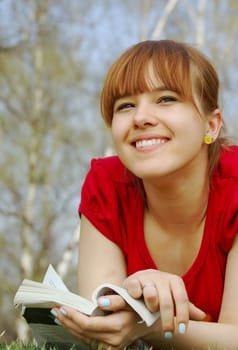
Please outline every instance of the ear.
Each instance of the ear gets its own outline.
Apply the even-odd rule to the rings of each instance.
[[[221,113],[219,109],[215,109],[212,113],[208,115],[207,119],[206,132],[212,137],[213,141],[215,141],[219,135],[223,122]]]

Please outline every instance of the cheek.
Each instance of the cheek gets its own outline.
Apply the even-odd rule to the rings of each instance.
[[[125,132],[125,128],[123,124],[119,118],[114,118],[112,121],[111,130],[113,141],[116,142],[122,140],[122,139],[124,136]]]
[[[206,128],[206,124],[205,121],[201,120],[199,116],[196,115],[194,116],[188,114],[188,115],[181,123],[177,124],[177,131],[178,129],[179,133],[183,133],[187,135],[187,137],[191,137],[190,136],[197,138],[198,138],[205,134],[204,133]]]
[[[120,124],[116,123],[118,122],[114,120],[113,119],[111,127],[111,131],[112,139],[115,145],[117,144],[120,139]]]
[[[190,147],[191,149],[200,149],[200,148],[204,141],[204,128],[202,124],[200,123],[188,123],[188,125],[184,127],[180,134],[183,139],[183,141],[182,141],[186,149],[187,146],[188,148],[188,152]]]

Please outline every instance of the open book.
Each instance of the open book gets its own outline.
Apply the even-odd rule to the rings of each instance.
[[[160,312],[151,313],[146,307],[143,301],[132,298],[125,289],[118,286],[107,283],[101,285],[94,290],[91,301],[69,291],[67,287],[51,265],[50,264],[42,282],[36,282],[28,279],[24,279],[17,291],[14,298],[14,306],[22,305],[22,315],[29,324],[35,338],[40,346],[48,342],[79,344],[80,342],[62,327],[56,324],[50,312],[51,308],[55,305],[63,305],[71,307],[87,315],[96,316],[107,315],[97,306],[97,297],[108,294],[120,294],[124,299],[135,311],[146,324],[147,326],[151,326],[160,316]]]

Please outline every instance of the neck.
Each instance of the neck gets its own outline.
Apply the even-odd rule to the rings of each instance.
[[[187,177],[173,179],[173,181],[152,182],[143,181],[147,200],[147,212],[160,226],[169,232],[178,234],[178,230],[182,233],[192,232],[203,223],[206,213],[209,191],[209,180],[204,169],[203,175],[200,170],[189,178]]]

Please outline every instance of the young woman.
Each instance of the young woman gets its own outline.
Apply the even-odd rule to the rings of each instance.
[[[106,124],[110,126],[117,156],[93,160],[83,187],[79,210],[81,217],[81,230],[79,254],[79,294],[89,298],[95,287],[104,281],[124,286],[133,298],[143,298],[149,311],[160,311],[162,317],[148,328],[118,295],[102,296],[98,301],[100,308],[112,312],[104,317],[89,317],[65,307],[53,311],[59,321],[78,338],[93,348],[99,343],[106,349],[122,349],[140,338],[154,348],[183,349],[238,349],[238,343],[238,168],[238,147],[230,146],[222,134],[222,117],[218,105],[219,83],[216,72],[206,57],[189,45],[168,40],[141,42],[128,49],[111,67],[105,81],[101,97],[101,111]]]

